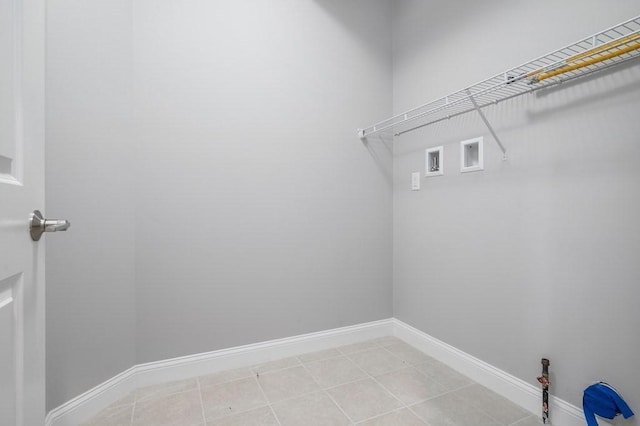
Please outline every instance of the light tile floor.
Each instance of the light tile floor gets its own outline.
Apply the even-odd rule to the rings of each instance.
[[[356,344],[279,360],[256,366],[221,372],[196,378],[139,389],[95,416],[85,426],[321,426],[346,426],[350,425],[373,426],[533,426],[541,423],[537,417],[398,339],[394,337],[385,337]]]

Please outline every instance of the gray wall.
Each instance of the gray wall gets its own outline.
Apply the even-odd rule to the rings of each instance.
[[[385,1],[291,1],[223,2],[140,0],[134,2],[134,80],[135,118],[140,155],[137,165],[136,274],[138,363],[387,318],[392,316],[391,157],[380,145],[372,155],[353,132],[359,124],[391,113],[390,5]],[[387,154],[378,165],[376,154]]]
[[[356,138],[356,126],[392,114],[390,4],[386,1],[323,1],[265,0],[252,2],[52,0],[48,2],[47,214],[71,219],[72,227],[67,234],[47,239],[48,331],[48,406],[49,410],[137,363],[196,353],[392,317],[392,164],[390,148],[379,141],[364,145]]]
[[[468,114],[394,139],[394,316],[534,385],[540,370],[540,357],[550,357],[553,393],[580,407],[582,390],[592,382],[603,378],[618,388],[632,406],[640,407],[640,369],[636,366],[640,345],[638,304],[640,275],[637,256],[640,251],[640,151],[639,136],[640,67],[635,64],[486,108],[485,112],[508,149],[509,160],[502,163],[500,151],[476,114]],[[393,3],[394,109],[397,113],[469,85],[639,14],[638,1],[609,1],[475,2],[431,2],[400,0]],[[459,141],[478,136],[485,136],[485,171],[461,174],[459,170]],[[410,172],[424,172],[424,148],[444,145],[446,175],[422,180],[422,191],[410,192]],[[637,418],[627,424],[639,425]]]
[[[134,234],[135,203],[132,185],[134,180],[133,143],[131,136],[132,79],[131,6],[130,0],[89,1],[83,0],[48,0],[47,5],[47,61],[46,198],[46,215],[71,220],[72,226],[68,233],[46,236],[47,332],[47,407],[51,409],[135,364]]]

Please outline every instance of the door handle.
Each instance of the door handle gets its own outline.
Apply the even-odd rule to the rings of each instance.
[[[44,219],[40,211],[34,210],[30,218],[29,224],[31,239],[38,242],[44,232],[49,232],[66,231],[70,226],[70,222],[66,220],[50,219]]]

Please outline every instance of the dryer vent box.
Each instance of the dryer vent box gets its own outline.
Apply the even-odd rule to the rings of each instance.
[[[461,173],[468,172],[479,171],[484,169],[483,160],[483,137],[476,138],[460,142],[461,162]]]

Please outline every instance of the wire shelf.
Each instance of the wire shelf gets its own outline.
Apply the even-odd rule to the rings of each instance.
[[[508,99],[593,73],[640,57],[640,16],[634,18],[538,58],[465,88],[382,121],[363,129],[357,129],[360,139],[378,133],[391,130],[410,122],[417,122],[416,126],[396,132],[395,136],[447,119]]]

